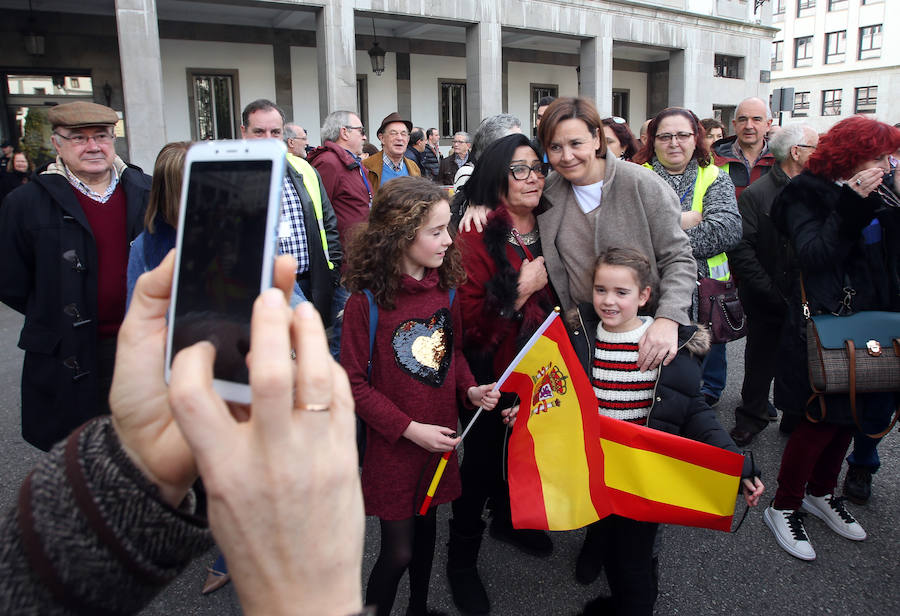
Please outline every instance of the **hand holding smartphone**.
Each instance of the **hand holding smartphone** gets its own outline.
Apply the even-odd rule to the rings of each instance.
[[[253,302],[260,293],[271,286],[285,162],[285,145],[278,140],[263,139],[244,141],[209,141],[194,144],[187,154],[176,247],[176,258],[166,356],[166,382],[170,380],[171,361],[179,351],[204,339],[216,346],[213,387],[225,400],[246,404],[251,400],[248,372],[245,359],[250,347],[250,324]]]

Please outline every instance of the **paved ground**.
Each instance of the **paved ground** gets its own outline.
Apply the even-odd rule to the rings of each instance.
[[[875,481],[874,496],[868,506],[852,508],[870,537],[860,544],[840,538],[816,519],[809,520],[808,529],[819,559],[811,563],[800,562],[779,549],[761,519],[761,510],[752,511],[737,535],[677,527],[666,527],[661,562],[661,585],[657,614],[709,615],[724,614],[900,614],[900,479],[900,447],[896,430],[881,445],[883,466]],[[553,533],[555,550],[551,558],[539,559],[520,554],[508,546],[488,539],[482,549],[481,569],[497,615],[528,615],[575,614],[585,601],[606,589],[602,579],[590,587],[579,586],[573,579],[574,562],[584,532]],[[0,304],[0,445],[4,471],[0,477],[0,507],[12,507],[20,481],[42,453],[23,443],[19,434],[19,378],[22,353],[15,347],[22,318]],[[199,591],[206,570],[216,554],[196,562],[143,613],[149,615],[225,615],[241,613],[231,585],[211,596],[201,598]],[[785,440],[773,425],[753,444],[757,462],[764,470],[768,501]],[[430,606],[454,613],[443,569],[446,555],[446,506],[441,516]],[[728,429],[734,424],[730,411],[738,401],[742,363],[742,342],[729,347],[729,384],[719,408],[722,422]],[[363,577],[364,581],[375,559],[378,541],[377,526],[369,519]],[[404,579],[394,613],[404,613],[406,592]]]

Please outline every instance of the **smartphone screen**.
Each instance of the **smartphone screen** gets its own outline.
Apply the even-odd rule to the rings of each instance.
[[[247,385],[248,375],[245,358],[250,346],[250,321],[253,303],[260,292],[267,231],[267,219],[272,169],[272,160],[231,161],[195,161],[190,164],[182,224],[182,239],[171,347],[171,358],[180,350],[203,340],[212,342],[217,350],[213,378]]]

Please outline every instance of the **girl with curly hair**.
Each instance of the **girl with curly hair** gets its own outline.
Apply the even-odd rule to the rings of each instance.
[[[340,359],[349,376],[358,415],[367,423],[367,443],[362,466],[362,487],[367,515],[379,516],[381,531],[380,553],[367,584],[366,604],[377,605],[378,615],[390,615],[400,578],[409,568],[410,592],[408,615],[427,615],[427,599],[436,535],[436,505],[452,501],[461,494],[457,454],[452,454],[427,515],[415,515],[440,456],[432,455],[454,450],[459,442],[457,400],[473,407],[495,408],[500,393],[492,390],[493,384],[477,386],[461,351],[462,321],[459,302],[453,302],[453,290],[466,279],[450,230],[450,205],[436,185],[422,178],[400,177],[383,186],[375,195],[368,222],[360,226],[348,249],[348,268],[343,281],[352,294],[345,307]],[[377,314],[374,341],[370,341],[370,318]],[[378,310],[370,310],[370,300]]]

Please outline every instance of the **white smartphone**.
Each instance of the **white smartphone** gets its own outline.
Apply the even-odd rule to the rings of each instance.
[[[170,309],[165,371],[166,382],[170,380],[172,359],[180,350],[203,340],[211,341],[216,348],[213,388],[226,400],[248,404],[251,399],[248,370],[244,359],[250,347],[250,322],[253,303],[260,293],[271,286],[280,209],[286,149],[282,142],[274,139],[209,141],[194,144],[187,153],[177,236],[175,268]]]

